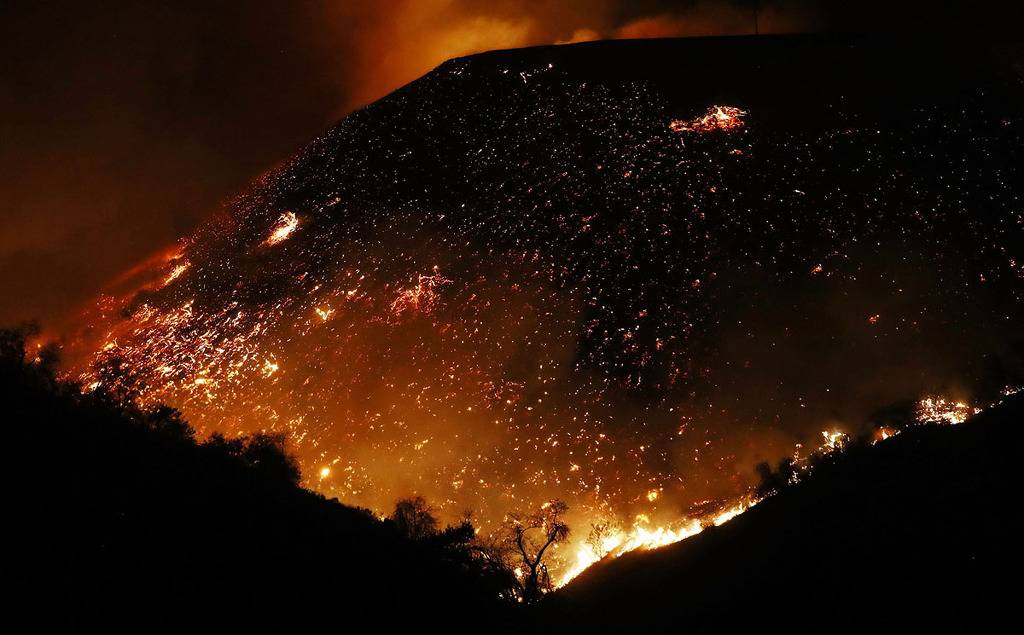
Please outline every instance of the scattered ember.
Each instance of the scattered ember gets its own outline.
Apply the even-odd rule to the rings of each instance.
[[[287,433],[310,487],[381,514],[414,489],[450,521],[469,509],[484,536],[510,514],[555,498],[567,501],[574,538],[559,550],[576,556],[551,565],[554,579],[565,580],[600,558],[674,542],[750,508],[754,475],[750,449],[782,457],[832,424],[833,406],[885,391],[889,372],[922,378],[914,396],[947,378],[928,375],[946,350],[970,350],[959,338],[971,328],[1004,329],[1023,321],[1020,199],[1017,127],[993,126],[985,108],[916,110],[897,126],[866,125],[851,119],[837,128],[777,131],[745,125],[746,111],[715,105],[702,117],[665,126],[664,99],[652,86],[578,81],[557,67],[503,73],[462,59],[344,120],[190,236],[169,277],[166,258],[152,273],[161,288],[99,300],[64,357],[87,389],[136,388],[143,404],[162,402],[180,408],[200,434],[269,431]],[[972,412],[968,405],[932,398],[921,402],[920,420],[959,423]],[[886,329],[849,328],[875,313],[885,315]],[[595,537],[594,547],[584,544],[588,525],[620,528]],[[713,508],[686,518],[677,511],[710,499]],[[829,432],[820,451],[837,451],[842,437]],[[919,272],[921,284],[901,284],[896,274]],[[985,301],[1001,289],[998,321]],[[974,295],[980,269],[992,293]],[[869,424],[842,422],[854,435]]]

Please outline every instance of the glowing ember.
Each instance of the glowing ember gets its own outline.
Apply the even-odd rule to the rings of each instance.
[[[936,423],[948,425],[956,425],[964,422],[972,415],[981,411],[962,401],[956,401],[938,397],[928,397],[919,401],[915,414],[916,420],[920,423]]]
[[[187,260],[176,265],[163,280],[162,286],[167,286],[182,275],[190,267],[190,263]]]
[[[708,518],[702,523],[700,519],[683,519],[667,526],[650,527],[650,518],[645,514],[638,514],[629,530],[615,527],[612,523],[593,524],[591,533],[585,542],[576,547],[575,560],[564,572],[557,586],[562,587],[594,564],[606,558],[615,558],[632,551],[654,549],[676,543],[699,534],[706,525],[720,526],[756,505],[759,500],[750,498],[742,500]]]
[[[844,433],[840,431],[834,431],[830,432],[826,431],[822,431],[821,434],[824,440],[821,450],[826,453],[836,451],[842,450],[849,440],[849,437]]]
[[[399,318],[404,314],[431,313],[438,299],[437,288],[451,281],[437,273],[438,268],[434,267],[434,275],[418,275],[418,280],[416,286],[399,291],[398,296],[391,305],[391,312],[394,318]]]
[[[898,435],[900,430],[883,426],[878,428],[874,433],[872,439],[872,444],[887,440],[888,439]]]
[[[278,244],[288,239],[298,227],[299,223],[297,216],[294,212],[288,211],[281,215],[277,223],[266,240],[265,245],[272,246]]]
[[[279,370],[279,364],[273,361],[269,360],[265,360],[262,369],[264,376],[269,378],[271,376]]]
[[[141,404],[166,403],[180,409],[200,433],[284,432],[303,469],[306,486],[379,514],[415,486],[448,523],[473,508],[475,525],[487,536],[509,514],[557,497],[569,504],[573,536],[556,550],[573,562],[550,564],[560,582],[601,558],[675,542],[710,524],[721,524],[750,505],[735,503],[755,484],[750,448],[776,459],[789,453],[789,442],[832,429],[830,404],[858,401],[891,374],[923,378],[945,352],[935,344],[989,318],[989,306],[971,300],[977,276],[939,240],[947,227],[961,230],[957,243],[987,245],[985,285],[1020,285],[1019,188],[1000,164],[985,117],[922,112],[911,126],[862,128],[858,121],[827,131],[745,126],[745,110],[716,105],[697,118],[665,124],[664,101],[651,86],[616,87],[575,81],[554,68],[522,80],[457,63],[344,121],[249,191],[146,273],[147,292],[104,296],[84,320],[79,352],[65,357],[84,387],[138,390]],[[927,406],[924,420],[962,420],[969,412],[952,404]],[[1000,307],[1000,324],[1020,323],[1020,293]],[[838,451],[846,441],[841,433],[827,431],[817,452]],[[922,159],[943,169],[939,181],[928,180],[912,167]],[[970,172],[950,148],[977,147]],[[587,526],[599,520],[612,527],[586,546]],[[670,510],[691,509],[697,500],[716,507],[676,519]],[[928,268],[919,286],[899,283],[917,268]],[[835,359],[874,360],[872,368],[834,363]],[[814,350],[810,365],[793,368],[793,359]],[[841,425],[858,434],[868,422],[851,420]],[[468,75],[481,84],[464,93]],[[981,207],[995,220],[977,222]]]
[[[731,131],[741,128],[745,125],[743,119],[748,112],[735,107],[717,105],[712,107],[703,115],[690,120],[673,120],[669,125],[670,130],[677,133],[682,132],[705,133],[716,131]]]

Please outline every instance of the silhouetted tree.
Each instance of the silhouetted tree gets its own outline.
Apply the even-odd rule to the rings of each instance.
[[[487,589],[488,594],[507,600],[514,600],[521,597],[521,585],[515,573],[515,564],[519,556],[512,544],[501,532],[487,535],[476,535],[467,546],[467,552],[472,560],[478,583]]]
[[[414,540],[421,540],[437,534],[437,521],[423,496],[415,496],[399,500],[390,518],[400,532],[407,537]]]
[[[591,529],[586,540],[586,544],[591,548],[594,553],[603,553],[605,549],[604,544],[606,538],[617,530],[614,524],[609,522],[603,522],[599,523],[591,523]]]
[[[545,503],[538,511],[527,514],[512,514],[509,518],[511,539],[521,564],[521,574],[518,578],[521,597],[525,603],[532,603],[537,601],[547,592],[553,588],[546,565],[543,559],[550,545],[564,541],[571,531],[562,518],[569,506],[557,499]]]
[[[221,433],[215,431],[203,445],[205,448],[237,458],[250,467],[271,478],[297,485],[301,478],[301,472],[297,460],[286,452],[286,437],[282,434],[257,433],[230,439],[225,438]]]
[[[301,478],[301,471],[297,460],[286,451],[286,438],[284,434],[273,434],[257,433],[247,436],[243,454],[243,458],[247,463],[261,472],[273,478],[278,478],[297,485]]]
[[[94,365],[94,371],[101,388],[100,394],[108,398],[115,404],[125,407],[133,406],[143,387],[140,378],[132,372],[127,362],[121,356],[113,355]]]
[[[54,341],[44,345],[37,351],[36,356],[33,360],[42,373],[51,378],[56,378],[58,368],[60,361],[60,350],[58,345]]]
[[[773,470],[768,462],[759,463],[755,468],[760,478],[757,488],[757,496],[762,497],[773,495],[779,492],[789,484],[793,482],[796,475],[796,467],[792,458],[788,457],[780,461],[776,470]]]
[[[159,433],[170,438],[183,441],[190,441],[194,439],[195,433],[191,427],[184,419],[182,414],[178,409],[161,404],[144,413],[146,422],[150,428]]]
[[[26,341],[33,335],[38,334],[39,326],[32,322],[9,328],[0,329],[0,361],[8,367],[21,366],[25,360]]]

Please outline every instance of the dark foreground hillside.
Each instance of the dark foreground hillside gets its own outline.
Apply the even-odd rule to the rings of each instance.
[[[0,407],[7,437],[7,524],[12,533],[5,558],[5,577],[15,585],[15,606],[37,625],[151,628],[229,624],[234,628],[323,624],[342,629],[371,622],[390,632],[429,622],[458,633],[487,622],[493,631],[505,630],[498,595],[504,582],[501,571],[489,572],[470,555],[471,527],[461,526],[418,541],[405,537],[395,524],[297,487],[298,469],[272,436],[196,443],[187,425],[170,408],[143,413],[107,395],[81,395],[77,387],[55,383],[46,353],[32,363],[21,363],[21,341],[17,333],[0,332]]]
[[[564,627],[583,632],[730,632],[750,625],[771,633],[783,629],[835,631],[889,632],[897,625],[918,629],[976,628],[1012,619],[1018,610],[1024,516],[1020,513],[1024,396],[1018,395],[956,427],[922,426],[876,445],[859,446],[819,468],[810,477],[719,528],[713,528],[688,541],[652,552],[630,554],[585,573],[549,605],[555,633]]]
[[[811,476],[728,523],[670,548],[627,556],[591,570],[530,613],[514,614],[496,599],[506,581],[468,556],[468,537],[447,532],[426,540],[410,540],[391,523],[299,488],[293,463],[264,437],[196,443],[173,411],[138,412],[109,397],[84,395],[53,381],[46,353],[29,364],[22,363],[20,342],[5,332],[0,357],[0,396],[9,438],[9,577],[15,584],[17,605],[37,623],[139,627],[226,624],[236,626],[365,625],[368,619],[386,633],[432,624],[448,631],[534,629],[540,632],[699,632],[755,626],[768,630],[811,624],[833,631],[867,628],[973,626],[1012,615],[1020,557],[1021,516],[1017,507],[1024,400],[1018,396],[958,427],[920,426],[875,446],[861,445],[817,466]]]

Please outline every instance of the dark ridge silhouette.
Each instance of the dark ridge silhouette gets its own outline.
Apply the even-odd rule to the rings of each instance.
[[[93,626],[152,628],[223,623],[239,629],[248,626],[347,625],[377,622],[385,632],[433,622],[457,633],[487,622],[490,630],[503,631],[511,617],[500,596],[511,588],[507,569],[479,558],[473,543],[474,529],[468,523],[438,531],[432,518],[412,536],[401,523],[377,520],[368,510],[352,508],[298,487],[299,473],[280,436],[257,434],[231,440],[217,434],[200,444],[176,410],[164,407],[143,411],[113,395],[82,393],[80,387],[55,380],[53,350],[47,349],[33,359],[24,360],[24,331],[0,331],[0,406],[8,436],[10,558],[5,567],[16,588],[15,603],[36,623],[78,628]]]
[[[781,630],[891,632],[896,626],[944,632],[956,626],[973,630],[1010,621],[1015,614],[1024,522],[1019,506],[1024,434],[1024,395],[1019,394],[957,426],[918,426],[878,444],[852,442],[846,451],[818,462],[809,476],[797,484],[779,487],[775,472],[766,481],[780,492],[721,527],[711,528],[692,539],[656,551],[630,554],[591,569],[553,597],[546,607],[553,632],[570,627],[585,632],[727,632],[755,626],[771,633]]]
[[[806,132],[821,126],[849,125],[851,116],[871,122],[903,120],[910,109],[924,105],[954,104],[982,84],[991,89],[1005,80],[1020,75],[1021,53],[1013,44],[993,41],[982,47],[963,41],[951,43],[927,37],[898,37],[852,33],[670,38],[601,41],[492,51],[450,60],[437,69],[442,72],[471,62],[476,68],[542,68],[550,64],[577,79],[601,83],[648,82],[666,100],[670,114],[682,116],[703,110],[709,103],[740,104],[758,114],[759,123],[773,129]]]

